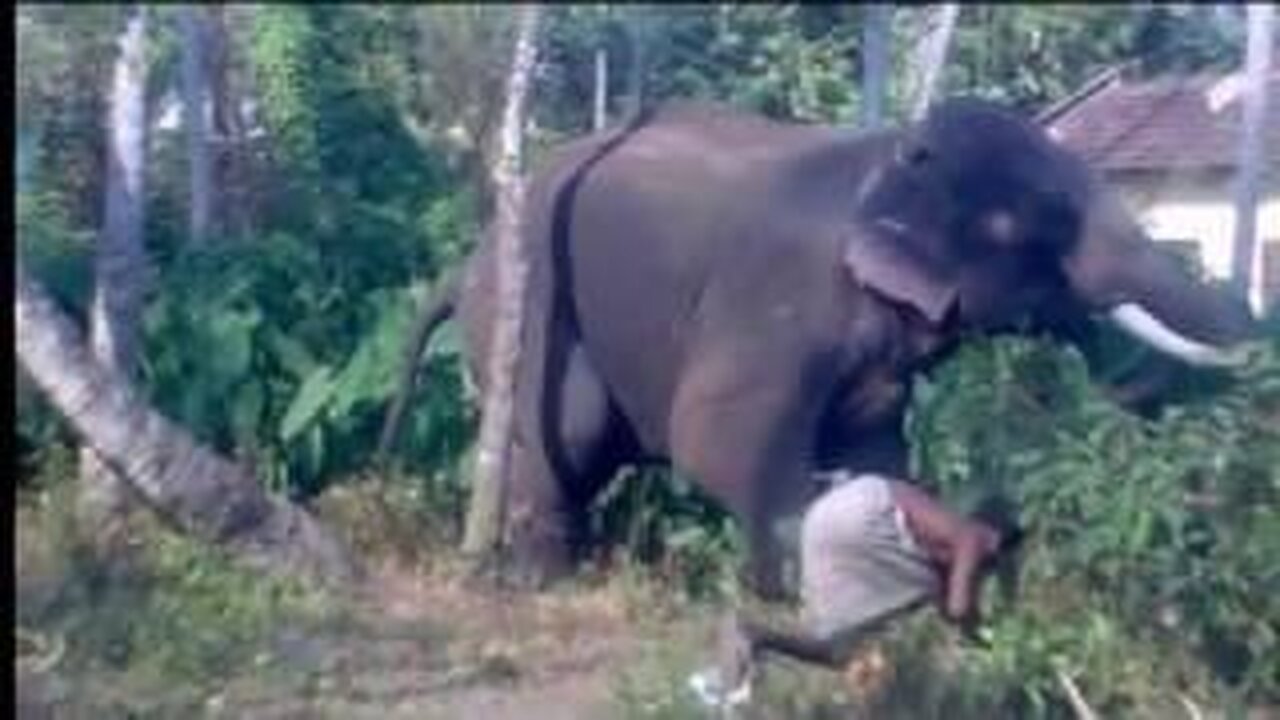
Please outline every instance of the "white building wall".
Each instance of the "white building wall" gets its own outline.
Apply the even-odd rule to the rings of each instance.
[[[1201,259],[1209,275],[1224,280],[1230,276],[1235,227],[1235,210],[1229,181],[1203,182],[1187,181],[1176,183],[1163,179],[1157,182],[1128,179],[1116,182],[1130,207],[1134,210],[1147,232],[1156,240],[1190,240],[1199,243]],[[1250,293],[1250,300],[1255,312],[1261,312],[1264,303],[1261,296],[1262,252],[1264,242],[1280,241],[1280,193],[1272,192],[1259,205],[1258,231],[1253,270],[1254,283]]]

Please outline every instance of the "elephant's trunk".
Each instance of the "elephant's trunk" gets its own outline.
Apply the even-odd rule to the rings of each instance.
[[[1066,272],[1077,295],[1094,309],[1106,311],[1121,328],[1160,351],[1193,365],[1234,365],[1244,359],[1236,346],[1256,335],[1255,321],[1244,302],[1191,277],[1169,254],[1156,247],[1121,205],[1119,199],[1103,191],[1090,208],[1079,246],[1065,262]]]

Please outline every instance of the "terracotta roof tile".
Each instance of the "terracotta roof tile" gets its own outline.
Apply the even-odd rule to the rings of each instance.
[[[1215,111],[1210,105],[1210,93],[1226,79],[1222,76],[1171,77],[1142,83],[1111,82],[1059,114],[1050,124],[1050,130],[1065,146],[1081,154],[1094,166],[1104,170],[1150,170],[1228,168],[1235,167],[1241,118],[1241,103],[1237,94]],[[1265,143],[1269,166],[1280,166],[1280,72],[1270,73]]]

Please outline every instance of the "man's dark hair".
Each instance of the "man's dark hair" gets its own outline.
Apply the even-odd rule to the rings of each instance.
[[[970,516],[987,525],[996,531],[1001,536],[997,555],[1002,555],[1013,552],[1019,547],[1026,535],[1025,528],[1018,522],[1016,505],[1005,495],[1000,493],[993,493],[985,496],[979,501]]]

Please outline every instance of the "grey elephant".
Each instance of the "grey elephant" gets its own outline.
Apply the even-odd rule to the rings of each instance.
[[[1197,365],[1230,365],[1255,327],[1246,305],[1195,281],[1153,243],[1084,162],[1053,142],[1039,127],[1004,107],[970,98],[939,103],[916,125],[873,133],[774,121],[711,104],[679,103],[648,111],[627,126],[567,143],[531,176],[522,238],[530,265],[511,461],[509,530],[516,565],[546,579],[567,570],[584,539],[587,506],[625,463],[670,463],[740,520],[749,542],[748,578],[765,598],[783,593],[775,521],[799,510],[815,493],[814,472],[833,468],[905,476],[907,452],[902,427],[912,378],[945,358],[967,335],[1040,330],[1078,341],[1083,320],[1100,313],[1166,354]],[[481,240],[452,290],[423,316],[415,346],[456,306],[464,327],[469,368],[482,388],[496,291],[492,243]]]

